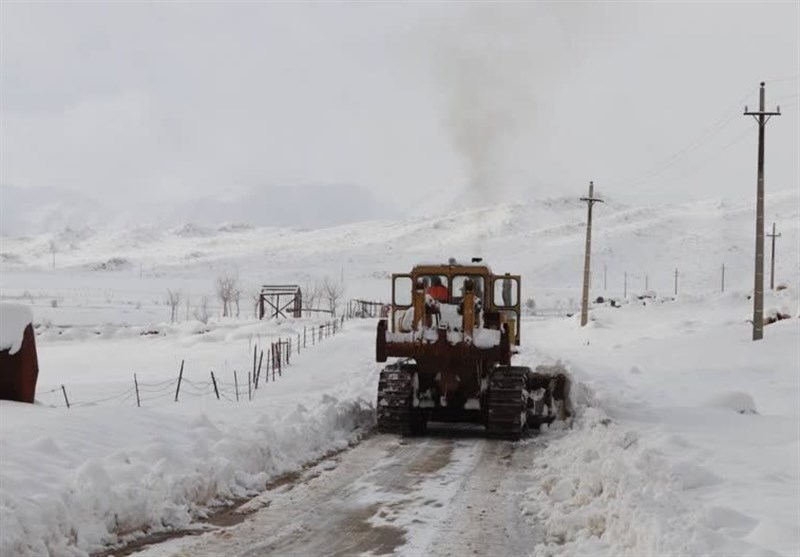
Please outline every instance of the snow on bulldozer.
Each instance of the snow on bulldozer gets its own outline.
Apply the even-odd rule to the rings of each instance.
[[[392,275],[392,302],[388,317],[378,322],[376,344],[376,358],[379,363],[398,358],[381,371],[378,385],[377,418],[379,431],[412,435],[423,435],[429,422],[463,422],[484,425],[489,436],[519,439],[527,429],[567,417],[569,413],[569,379],[563,369],[540,366],[535,370],[510,364],[520,345],[520,275],[496,275],[477,257],[468,264],[459,264],[452,260],[447,264],[419,264],[409,273]]]

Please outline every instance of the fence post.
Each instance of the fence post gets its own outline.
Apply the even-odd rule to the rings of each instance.
[[[238,384],[238,380],[236,370],[233,371],[234,375],[235,391],[236,399],[237,403],[239,401]]]
[[[722,266],[721,283],[721,292],[723,292],[724,294],[725,284],[725,265],[723,262]]]
[[[303,335],[303,348],[306,348],[306,326],[304,326]]]
[[[182,359],[176,390],[175,397],[174,401],[177,402],[178,400],[180,389],[181,384],[182,380],[182,376],[184,368],[184,364],[185,360]]]
[[[69,410],[70,406],[70,405],[65,388],[63,384],[62,383],[61,388],[65,400],[66,406]]]
[[[257,357],[257,346],[253,346],[253,358],[252,375],[254,382],[254,386],[256,390],[258,387],[258,377],[256,369]]]
[[[252,373],[248,372],[248,400],[251,401],[252,399],[252,379],[251,374]]]
[[[300,352],[301,343],[300,340],[300,335],[298,332],[297,338],[297,342],[296,347],[297,345],[297,350],[296,348],[298,355]]]
[[[138,382],[136,373],[134,373],[134,378],[136,395],[137,403],[137,407],[140,407],[140,398],[138,386]]]
[[[211,377],[216,397],[219,401],[220,397],[219,392],[216,380],[214,375],[213,370],[209,373],[211,373]]]
[[[678,281],[679,273],[677,267],[674,272],[674,295],[677,296],[678,290]]]

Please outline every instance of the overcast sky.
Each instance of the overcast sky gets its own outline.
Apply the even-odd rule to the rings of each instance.
[[[351,183],[363,185],[393,205],[404,206],[429,194],[465,192],[483,199],[580,195],[591,178],[601,193],[626,199],[669,200],[749,195],[755,187],[757,125],[741,114],[744,105],[757,106],[757,82],[767,80],[767,107],[781,104],[784,115],[769,122],[767,133],[767,189],[798,188],[798,69],[800,65],[800,2],[560,3],[232,3],[58,2],[17,3],[1,2],[0,182],[21,187],[59,186],[101,201],[181,199],[206,194],[228,196],[265,185]]]

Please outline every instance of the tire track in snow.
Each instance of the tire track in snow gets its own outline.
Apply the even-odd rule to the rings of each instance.
[[[298,482],[263,494],[252,501],[252,505],[263,507],[241,524],[199,536],[153,546],[138,556],[171,555],[178,557],[213,555],[234,555],[251,557],[268,554],[291,555],[357,555],[361,554],[438,555],[494,554],[527,555],[533,546],[532,531],[520,514],[520,499],[527,486],[527,467],[537,441],[514,443],[484,439],[482,430],[464,431],[455,429],[432,434],[429,438],[405,439],[383,435],[372,437],[353,449],[320,464],[314,472]]]

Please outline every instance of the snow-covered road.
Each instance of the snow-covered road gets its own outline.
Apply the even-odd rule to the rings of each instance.
[[[520,512],[520,500],[530,482],[530,463],[543,443],[535,438],[518,443],[484,439],[481,429],[462,429],[446,427],[423,439],[405,439],[384,435],[372,437],[355,448],[321,463],[293,482],[266,492],[249,503],[262,507],[241,524],[212,531],[201,536],[177,539],[150,547],[135,555],[142,557],[170,555],[179,556],[222,555],[347,555],[370,554],[433,555],[529,555],[535,544],[534,533]]]

